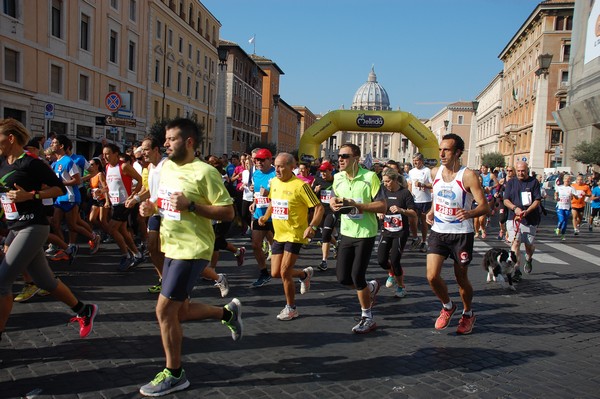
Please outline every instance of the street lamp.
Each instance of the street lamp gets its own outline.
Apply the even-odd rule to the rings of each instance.
[[[473,114],[471,119],[471,123],[469,135],[469,145],[467,159],[467,165],[471,167],[475,167],[476,157],[477,135],[477,121],[476,117],[477,111],[479,105],[479,101],[475,100],[472,103]]]
[[[538,56],[538,63],[539,67],[536,71],[535,73],[537,76],[544,75],[545,78],[548,74],[553,56],[554,55],[546,53]]]
[[[226,115],[227,87],[226,83],[228,50],[225,46],[220,46],[217,48],[219,63],[219,68],[217,78],[217,102],[215,134],[215,146],[214,153],[219,154],[229,153],[228,141],[230,140],[226,130]]]
[[[273,94],[273,111],[272,134],[272,139],[276,146],[277,151],[279,147],[279,110],[280,94]]]
[[[449,120],[444,120],[443,123],[444,123],[445,131],[447,132],[449,124]]]

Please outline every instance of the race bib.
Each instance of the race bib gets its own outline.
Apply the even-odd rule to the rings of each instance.
[[[5,215],[6,219],[9,220],[18,220],[19,218],[19,214],[17,210],[16,204],[10,199],[8,197],[6,193],[2,193],[0,198]]]
[[[170,200],[170,195],[176,191],[176,190],[171,189],[163,187],[159,187],[158,193],[157,204],[160,216],[167,220],[181,220],[181,212],[174,207]]]
[[[342,216],[352,220],[358,220],[363,219],[364,216],[363,213],[357,210],[356,212],[351,212]],[[352,199],[357,203],[361,203],[363,202],[361,198],[356,198],[358,199]]]
[[[439,219],[446,222],[453,222],[457,220],[456,217],[458,210],[460,209],[457,201],[447,200],[443,200],[437,199],[435,206],[435,213],[438,218]]]
[[[384,215],[383,224],[384,229],[391,232],[397,232],[402,230],[403,228],[403,223],[402,218],[400,215],[396,214],[391,214],[393,215]]]
[[[119,196],[119,191],[109,191],[109,195],[111,203],[114,204],[119,204],[120,194]]]
[[[255,198],[255,206],[258,208],[267,208],[269,203],[269,201],[268,197],[262,196],[258,193],[256,193],[254,194]]]
[[[289,214],[289,204],[288,200],[272,199],[272,213],[271,217],[275,220],[288,220]]]
[[[332,196],[333,196],[333,191],[331,190],[321,190],[320,193],[320,199],[322,203],[324,203],[329,204]]]
[[[531,192],[521,192],[521,201],[523,206],[525,207],[531,205],[532,201],[532,196]]]

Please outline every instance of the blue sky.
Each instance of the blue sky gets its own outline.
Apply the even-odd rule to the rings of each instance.
[[[286,73],[281,77],[280,94],[288,104],[307,106],[315,115],[344,107],[349,110],[355,92],[366,80],[373,64],[378,81],[388,92],[392,108],[409,112],[420,118],[430,118],[448,103],[473,100],[502,69],[502,63],[497,57],[541,0],[264,0],[202,0],[202,2],[221,23],[221,38],[236,42],[250,55],[255,49],[248,41],[255,34],[256,53],[273,60]]]

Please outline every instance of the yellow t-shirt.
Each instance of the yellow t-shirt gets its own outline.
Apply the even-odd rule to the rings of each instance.
[[[160,230],[161,248],[167,258],[185,260],[199,259],[210,260],[213,252],[215,237],[211,220],[189,211],[179,211],[170,205],[169,196],[174,192],[182,192],[191,201],[197,204],[206,205],[227,206],[232,205],[233,201],[223,183],[220,175],[216,169],[210,165],[195,158],[193,162],[180,166],[169,160],[164,163],[161,171],[157,203],[162,220]]]
[[[144,189],[148,190],[149,188],[149,171],[148,167],[144,167],[141,174],[142,178],[142,185]]]
[[[271,216],[275,232],[274,239],[279,242],[308,243],[308,239],[303,238],[304,232],[308,226],[308,210],[321,203],[309,185],[295,176],[289,180],[284,182],[277,178],[273,178],[270,183],[271,187],[269,194],[273,211]]]

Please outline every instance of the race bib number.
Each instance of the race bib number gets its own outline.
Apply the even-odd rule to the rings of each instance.
[[[288,220],[289,214],[289,204],[288,200],[283,200],[273,199],[272,204],[272,213],[271,217],[275,220]]]
[[[442,203],[436,202],[435,207],[435,213],[437,217],[441,220],[448,222],[452,222],[456,221],[456,217],[458,209],[459,209],[458,204],[454,201],[448,201],[448,203]]]
[[[364,216],[362,212],[358,211],[354,212],[353,212],[343,215],[345,217],[352,220],[359,220],[363,219]],[[361,203],[363,202],[361,198],[356,198],[358,199],[352,199],[357,203]]]
[[[158,193],[157,204],[160,216],[167,220],[181,220],[181,212],[174,207],[170,200],[170,195],[175,192],[175,190],[163,187],[159,187]]]
[[[531,205],[532,201],[532,196],[531,192],[521,192],[521,201],[523,206],[525,207]]]
[[[391,232],[398,232],[402,230],[403,228],[403,223],[401,215],[393,214],[391,215],[384,215],[383,224],[384,229]]]
[[[561,196],[560,198],[559,196],[559,203],[563,205],[569,205],[571,201],[570,202],[570,197],[565,197]]]
[[[19,218],[19,214],[17,210],[16,204],[10,199],[8,197],[6,193],[2,193],[2,194],[0,198],[5,215],[6,219],[9,220],[18,220]]]
[[[333,195],[333,191],[331,190],[321,190],[320,193],[320,199],[322,203],[324,203],[329,204],[331,199]]]
[[[109,191],[109,195],[111,203],[114,204],[119,204],[120,194],[119,196],[119,191]]]
[[[262,196],[258,193],[255,193],[255,206],[258,208],[267,208],[269,203],[269,201],[268,197]]]

